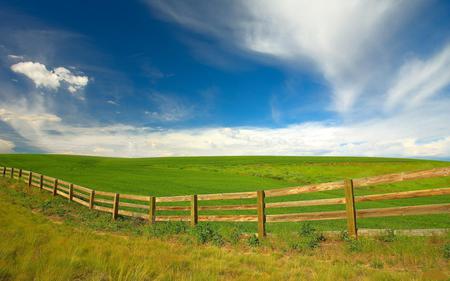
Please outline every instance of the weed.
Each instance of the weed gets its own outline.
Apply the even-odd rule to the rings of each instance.
[[[323,238],[320,233],[314,232],[310,235],[300,236],[296,225],[297,234],[287,228],[286,237],[275,237],[261,242],[265,246],[273,241],[273,249],[265,247],[263,256],[258,250],[241,252],[241,249],[220,249],[206,245],[199,248],[196,237],[182,233],[193,234],[194,230],[183,222],[165,223],[156,223],[156,228],[160,227],[159,231],[155,230],[144,221],[122,217],[112,223],[110,214],[94,212],[82,206],[52,197],[56,202],[45,202],[52,195],[38,190],[34,196],[28,195],[31,189],[22,188],[29,197],[25,196],[16,189],[6,188],[0,179],[0,200],[3,212],[8,215],[0,216],[0,265],[0,280],[185,280],[192,280],[192,271],[196,270],[195,280],[251,280],[255,279],[286,280],[328,280],[332,278],[338,280],[437,280],[424,275],[432,266],[442,272],[441,276],[448,276],[448,258],[450,258],[450,241],[444,237],[424,238],[410,237],[398,237],[391,247],[379,247],[384,244],[378,240],[366,239],[345,243],[345,247],[353,248],[364,253],[351,255],[342,250],[342,243],[329,243],[323,251],[310,251],[300,255],[286,255],[278,248],[285,242],[295,238],[290,245],[301,250],[314,249]],[[154,239],[146,239],[133,235],[109,235],[113,232],[122,231],[126,234],[139,233],[142,229],[147,235],[152,231],[159,233],[178,233],[176,243]],[[56,225],[42,218],[41,205],[52,217],[59,208],[63,208],[64,224]],[[244,224],[222,236],[232,242],[231,236],[239,237],[241,230],[246,228]],[[260,240],[254,235],[242,241],[253,247],[260,245]],[[221,240],[216,237],[208,243],[220,244]],[[217,232],[217,224],[212,224],[213,232]],[[97,234],[94,230],[101,230],[102,234]],[[30,210],[36,210],[37,214],[31,213]],[[402,270],[392,270],[401,266]],[[221,233],[225,230],[220,228]]]
[[[443,254],[444,258],[449,259],[450,259],[450,243],[447,243],[443,248]]]
[[[384,266],[383,262],[379,260],[375,260],[371,262],[371,267],[375,269],[382,269]]]
[[[213,236],[211,237],[211,241],[213,245],[218,246],[223,246],[225,243],[225,241],[223,237],[219,233],[215,232]]]
[[[191,232],[196,238],[198,243],[203,244],[205,244],[211,241],[214,245],[221,246],[224,244],[224,240],[222,236],[216,229],[212,227],[213,226],[209,223],[205,223],[203,224],[199,224],[194,228],[193,228]]]
[[[302,224],[301,223],[300,230],[300,235],[304,235],[302,236],[314,234],[316,231],[316,230],[310,222],[306,222]]]
[[[187,232],[188,228],[187,224],[183,222],[179,221],[177,222],[163,222],[155,224],[152,225],[148,227],[147,233],[154,237],[159,237],[159,238],[167,236],[185,233]]]
[[[321,242],[326,240],[323,234],[313,232],[308,235],[301,236],[296,239],[293,240],[288,242],[288,246],[293,250],[309,250],[314,249],[319,247]]]
[[[239,241],[241,237],[243,232],[241,228],[237,226],[233,227],[227,231],[227,237],[231,244],[234,245],[238,244]]]
[[[325,241],[325,238],[323,234],[317,232],[316,230],[310,222],[306,222],[301,225],[299,233],[299,237],[294,238],[294,240],[288,241],[288,246],[293,250],[303,250],[312,249],[316,248],[320,246],[320,242]]]
[[[256,247],[260,246],[260,241],[258,237],[254,234],[250,236],[247,239],[247,244],[251,247]]]
[[[346,241],[347,242],[351,240],[351,238],[348,232],[349,231],[343,230],[340,233],[340,238],[342,241]]]
[[[396,236],[394,230],[390,229],[389,228],[386,232],[378,237],[380,241],[385,242],[392,242],[396,240]]]
[[[350,252],[361,252],[363,248],[363,245],[361,240],[350,239],[346,241],[347,243],[347,247]]]

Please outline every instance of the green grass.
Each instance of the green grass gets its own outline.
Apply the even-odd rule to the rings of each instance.
[[[450,166],[450,162],[406,159],[354,157],[266,157],[262,156],[248,157],[190,157],[168,158],[140,158],[136,159],[54,155],[0,155],[0,164],[34,171],[99,190],[123,193],[161,196],[246,191],[253,191],[259,189],[268,189],[292,186],[377,175],[403,171],[411,171]],[[429,216],[418,216],[362,219],[358,221],[359,228],[450,228],[450,215],[431,215]],[[450,187],[450,177],[443,177],[355,189],[356,195],[383,193],[401,191],[433,188]],[[435,196],[430,197],[358,203],[356,208],[377,208],[398,206],[445,203],[450,202],[450,196]],[[309,199],[343,197],[343,191],[339,190],[276,198],[269,198],[267,202],[289,201],[299,199]],[[345,206],[339,205],[295,208],[273,209],[267,210],[268,214],[292,212],[326,211],[343,210]],[[345,220],[315,222],[316,228],[328,230],[339,230],[345,228]],[[277,224],[268,224],[268,231],[273,232],[298,228],[298,223],[279,223]],[[251,203],[255,200],[215,201],[199,202],[203,204],[231,204],[240,202]],[[255,231],[255,223],[244,224],[245,231]],[[203,214],[235,214],[231,210],[221,212],[203,212]],[[253,214],[253,211],[241,211],[240,214]],[[183,212],[173,212],[170,214],[183,214]]]
[[[109,215],[90,211],[77,204],[10,180],[0,179],[0,275],[1,280],[160,280],[312,280],[448,280],[450,273],[448,251],[450,236],[416,237],[386,236],[374,238],[363,238],[358,241],[344,241],[329,239],[318,244],[312,243],[308,236],[301,237],[287,232],[257,243],[248,238],[232,239],[222,229],[218,229],[225,241],[219,244],[214,239],[202,245],[193,229],[168,224],[157,239],[149,225],[138,220],[124,219],[112,222]],[[302,227],[303,234],[313,233],[310,228]],[[203,224],[202,233],[207,229]]]

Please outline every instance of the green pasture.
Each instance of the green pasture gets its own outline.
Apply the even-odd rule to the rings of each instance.
[[[0,165],[10,166],[34,171],[98,190],[132,194],[163,196],[231,192],[278,188],[339,180],[346,178],[356,178],[405,171],[412,171],[450,166],[449,162],[407,159],[355,157],[271,157],[267,156],[223,157],[181,157],[159,158],[112,158],[62,155],[15,155],[0,155]],[[450,215],[430,215],[428,216],[413,216],[363,219],[358,221],[359,228],[450,228]],[[360,195],[435,188],[450,187],[450,177],[442,177],[360,188],[355,190],[356,195]],[[378,208],[398,206],[450,203],[450,195],[359,203],[356,208]],[[343,191],[340,190],[266,199],[270,202],[289,201],[295,200],[342,197]],[[268,209],[267,214],[344,210],[344,205],[316,206],[296,208]],[[345,220],[335,221],[323,221],[313,223],[320,229],[345,229]],[[269,231],[274,232],[284,229],[295,229],[299,225],[295,223],[277,223],[267,225]],[[222,204],[255,203],[251,200],[203,201],[199,204]],[[200,214],[254,214],[254,211],[208,211]],[[256,227],[255,223],[242,224],[249,231],[254,231]],[[182,212],[165,212],[160,214],[186,214]]]

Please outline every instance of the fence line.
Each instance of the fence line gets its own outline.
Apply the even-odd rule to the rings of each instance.
[[[23,181],[30,186],[51,192],[54,196],[58,195],[94,210],[111,213],[113,219],[117,219],[118,215],[135,217],[147,220],[151,223],[162,221],[189,221],[193,226],[202,221],[219,222],[258,222],[258,236],[263,238],[266,234],[266,223],[346,219],[348,231],[351,236],[357,238],[357,218],[381,217],[411,215],[450,213],[450,204],[441,204],[365,209],[356,209],[355,203],[361,202],[396,199],[412,198],[450,194],[450,188],[441,188],[369,195],[355,196],[354,189],[359,187],[436,177],[443,177],[450,176],[450,167],[432,169],[428,170],[390,174],[357,179],[348,179],[340,181],[277,189],[230,193],[189,195],[162,197],[122,194],[95,190],[81,186],[59,179],[34,172],[12,167],[2,167],[2,176]],[[266,198],[296,195],[305,193],[334,190],[343,189],[345,196],[341,198],[287,201],[283,202],[266,203]],[[345,211],[310,212],[267,215],[265,209],[329,205],[342,205],[346,207]],[[241,200],[242,199],[256,199],[255,204],[213,205],[199,206],[199,201]],[[238,211],[247,210],[253,210],[257,213],[253,215],[199,215],[203,211],[227,211],[230,210]],[[157,211],[169,211],[188,212],[183,215],[158,215]],[[159,205],[168,202],[188,202],[189,206],[177,206]]]

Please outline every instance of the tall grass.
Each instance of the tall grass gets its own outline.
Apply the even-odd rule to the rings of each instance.
[[[184,225],[161,224],[160,236],[151,232],[155,229],[140,221],[124,219],[112,223],[109,216],[90,211],[60,198],[53,198],[48,194],[11,181],[0,180],[0,280],[447,280],[450,274],[449,261],[445,255],[450,236],[378,238],[363,238],[358,241],[322,240],[317,247],[293,247],[291,241],[301,241],[308,235],[312,236],[319,233],[310,226],[305,226],[296,233],[286,232],[283,237],[278,236],[270,237],[256,245],[249,245],[247,239],[240,234],[232,244],[229,235],[211,226],[204,226],[200,231],[210,237],[220,234],[226,243],[216,243],[213,239],[205,241],[198,239],[194,230]]]

